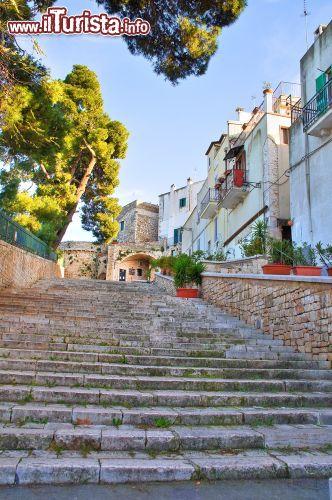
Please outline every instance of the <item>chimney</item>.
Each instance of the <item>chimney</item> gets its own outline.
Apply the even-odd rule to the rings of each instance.
[[[236,111],[238,114],[238,121],[242,121],[241,118],[243,111],[244,113],[244,108],[242,107],[238,107],[237,106]]]
[[[324,24],[320,24],[317,29],[316,29],[314,33],[315,39],[316,40],[318,39],[325,30],[327,27],[328,26]]]
[[[190,186],[193,182],[191,178],[189,177],[187,180],[187,185],[189,185]]]
[[[264,111],[267,113],[272,113],[273,111],[273,90],[269,88],[267,88],[263,91],[264,99]]]

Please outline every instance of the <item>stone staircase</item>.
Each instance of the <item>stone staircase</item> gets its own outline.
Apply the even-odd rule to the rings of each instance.
[[[77,483],[118,483],[130,481],[171,481],[176,480],[332,477],[332,373],[326,361],[312,361],[309,355],[298,353],[203,301],[178,299],[164,294],[151,283],[119,283],[89,280],[43,280],[30,289],[0,289],[0,484]]]

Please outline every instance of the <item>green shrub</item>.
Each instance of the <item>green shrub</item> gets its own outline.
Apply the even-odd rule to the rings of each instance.
[[[270,238],[267,245],[268,249],[269,260],[271,263],[275,263],[289,265],[293,265],[294,257],[294,247],[291,241],[287,240],[279,240]]]
[[[316,266],[317,264],[316,254],[315,249],[314,249],[309,245],[307,243],[303,243],[303,245],[298,245],[294,247],[294,265],[311,266]]]
[[[204,272],[205,268],[204,264],[201,262],[196,262],[195,257],[185,254],[181,254],[174,259],[173,267],[174,273],[174,284],[176,288],[184,288],[188,285],[196,284],[198,287],[201,283],[201,273]]]

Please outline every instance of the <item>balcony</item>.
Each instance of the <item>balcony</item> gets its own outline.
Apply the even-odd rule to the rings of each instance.
[[[223,183],[220,195],[220,203],[223,208],[230,209],[234,209],[239,203],[243,202],[249,191],[249,187],[246,182],[247,171],[239,169],[232,169],[226,176],[224,183]]]
[[[324,86],[306,105],[302,111],[303,126],[304,130],[308,135],[312,135],[318,137],[322,137],[330,134],[332,130],[332,79],[330,79]]]
[[[209,188],[201,203],[200,212],[200,218],[205,219],[210,219],[214,217],[217,211],[218,207],[218,203],[220,200],[220,191],[217,189]]]

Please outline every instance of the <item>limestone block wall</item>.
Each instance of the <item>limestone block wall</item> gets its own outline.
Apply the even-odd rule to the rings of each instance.
[[[155,273],[155,280],[154,280],[156,285],[170,295],[175,296],[176,294],[176,289],[174,285],[173,279],[171,277],[162,275],[161,273]]]
[[[138,211],[137,217],[136,242],[145,242],[154,241],[158,240],[158,211],[157,207],[154,212],[150,209],[148,210],[144,208],[144,204],[141,204]]]
[[[328,349],[332,342],[332,278],[284,276],[272,277],[264,275],[256,275],[203,273],[202,286],[202,298],[220,307],[227,312],[245,321],[249,324],[261,328],[266,334],[272,334],[273,338],[282,339],[285,345],[292,346],[296,351],[310,354],[317,359],[332,361],[332,354]]]
[[[77,250],[73,250],[70,252],[65,252],[64,260],[65,274],[65,278],[70,278],[74,279],[79,278],[89,278],[96,279],[97,277],[96,257],[96,253],[91,251]]]
[[[61,278],[61,271],[59,265],[51,261],[35,255],[17,247],[0,240],[0,287],[29,287],[42,278]]]
[[[234,259],[226,261],[221,262],[211,261],[203,261],[207,272],[237,273],[248,274],[263,274],[262,266],[268,263],[267,257],[263,255],[259,255],[254,257],[249,257],[241,259]]]

